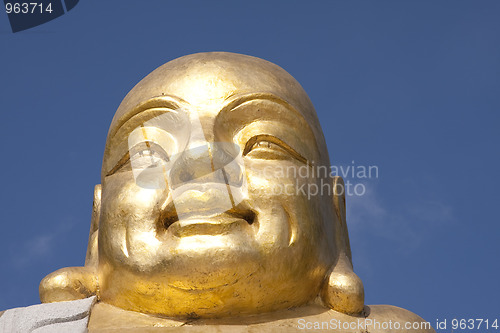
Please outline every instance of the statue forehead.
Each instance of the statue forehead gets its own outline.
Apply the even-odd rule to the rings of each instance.
[[[257,93],[267,93],[275,95],[289,103],[300,112],[315,131],[320,130],[315,111],[313,106],[300,84],[289,74],[280,67],[270,62],[255,57],[238,54],[221,52],[191,54],[174,60],[159,67],[142,80],[129,92],[120,105],[113,119],[110,130],[119,125],[129,112],[138,105],[154,97],[165,95],[175,96],[198,108],[208,107],[216,107],[234,95]]]

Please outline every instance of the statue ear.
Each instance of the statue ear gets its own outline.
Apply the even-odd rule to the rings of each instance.
[[[333,179],[333,200],[334,208],[336,215],[338,219],[338,223],[336,227],[336,240],[337,248],[339,253],[345,253],[350,262],[352,262],[352,258],[349,239],[348,231],[346,221],[346,208],[345,189],[345,185],[343,179],[339,176],[335,176]]]
[[[336,226],[335,234],[338,253],[338,259],[328,274],[323,284],[321,291],[321,299],[325,305],[334,310],[345,313],[354,314],[358,314],[362,312],[364,307],[364,288],[361,280],[353,271],[350,246],[346,220],[345,184],[342,178],[337,176],[333,180],[333,187],[334,191],[333,202],[338,222]]]
[[[94,189],[94,194],[92,214],[91,221],[88,244],[85,262],[85,266],[96,267],[98,262],[98,234],[100,213],[101,201],[101,184],[97,184]]]
[[[101,198],[101,184],[95,185],[94,194],[93,207],[88,246],[84,267],[68,267],[60,269],[46,276],[41,282],[39,288],[40,299],[44,303],[63,301],[68,301],[86,298],[98,294],[97,272],[98,254],[97,248]]]

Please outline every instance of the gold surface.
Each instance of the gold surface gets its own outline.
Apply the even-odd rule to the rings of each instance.
[[[186,320],[162,318],[158,316],[149,315],[128,311],[103,303],[98,303],[93,307],[88,327],[90,333],[139,332],[227,332],[231,333],[236,332],[302,332],[306,331],[321,332],[337,332],[341,333],[364,332],[376,333],[381,332],[414,332],[429,333],[436,332],[423,319],[407,310],[393,306],[383,305],[377,305],[365,306],[361,315],[348,315],[332,310],[327,309],[319,304],[311,304],[297,308],[276,311],[271,313],[215,319],[192,319]],[[410,329],[405,328],[405,325],[412,325]]]
[[[312,104],[301,86],[282,68],[258,58],[237,54],[216,52],[190,55],[172,61],[155,70],[132,89],[118,108],[109,131],[103,159],[101,185],[97,185],[94,194],[94,206],[85,267],[62,269],[47,276],[39,285],[42,302],[70,300],[96,294],[100,302],[96,309],[112,306],[137,313],[136,324],[144,320],[146,314],[170,317],[169,324],[183,319],[235,317],[269,313],[296,307],[308,307],[320,296],[322,306],[344,313],[357,314],[363,312],[364,300],[363,284],[353,271],[345,215],[345,198],[342,190],[311,196],[300,191],[301,186],[316,184],[343,185],[342,179],[315,175],[284,174],[283,170],[311,169],[330,165],[324,137]]]

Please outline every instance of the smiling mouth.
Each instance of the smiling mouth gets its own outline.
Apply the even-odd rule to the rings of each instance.
[[[229,233],[237,228],[247,226],[253,225],[256,220],[256,215],[254,211],[249,208],[247,204],[243,202],[236,206],[222,213],[217,212],[207,209],[199,211],[195,210],[191,211],[185,211],[179,214],[178,213],[172,200],[165,208],[162,213],[157,224],[157,229],[160,233],[167,232],[179,237],[194,235],[217,235]]]
[[[250,210],[241,210],[234,208],[224,213],[220,214],[216,214],[208,216],[203,216],[203,214],[197,214],[194,212],[188,216],[183,216],[183,218],[179,219],[178,215],[174,208],[173,210],[166,214],[166,216],[162,219],[161,223],[164,229],[168,229],[171,225],[177,222],[186,221],[206,220],[214,223],[218,221],[221,223],[223,223],[228,220],[233,220],[237,219],[244,220],[250,225],[254,223],[255,217],[255,213]]]
[[[237,230],[245,230],[250,231],[249,226],[256,225],[256,214],[249,204],[248,200],[241,188],[233,187],[223,183],[211,183],[188,183],[174,189],[169,193],[169,197],[161,208],[161,212],[157,221],[157,232],[160,234],[169,234],[179,236],[183,236],[196,234],[203,235],[217,235],[230,233]],[[235,205],[235,195],[240,199]]]

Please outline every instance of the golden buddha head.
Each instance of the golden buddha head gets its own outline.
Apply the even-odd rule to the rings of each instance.
[[[41,300],[45,302],[74,299],[96,294],[100,300],[128,310],[177,317],[216,317],[267,312],[302,305],[315,300],[319,295],[326,306],[347,313],[361,312],[363,305],[363,286],[352,270],[345,216],[345,198],[340,177],[328,178],[329,159],[323,134],[313,106],[303,88],[283,68],[258,58],[230,53],[214,52],[184,56],[159,67],[135,86],[119,106],[109,130],[103,160],[101,184],[95,188],[93,217],[85,267],[61,269],[46,277],[40,285]]]

